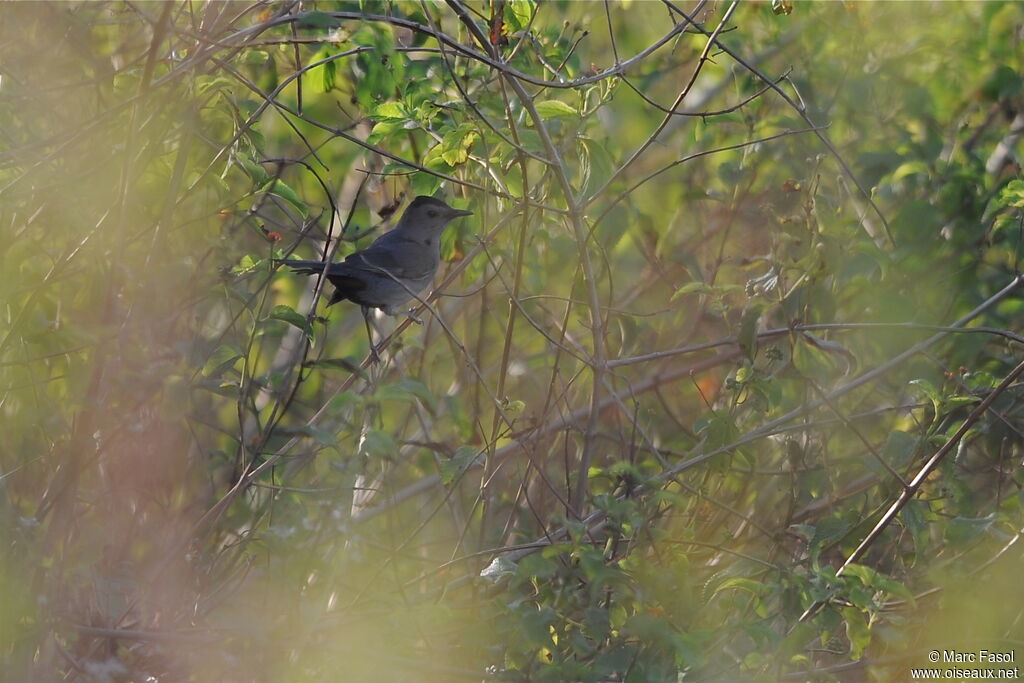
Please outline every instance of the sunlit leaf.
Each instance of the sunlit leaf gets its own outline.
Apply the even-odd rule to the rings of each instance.
[[[453,167],[466,162],[469,157],[469,151],[478,136],[475,130],[465,127],[461,127],[446,134],[441,145],[441,156],[449,165]]]
[[[538,113],[542,119],[547,119],[570,116],[578,116],[578,112],[571,106],[559,100],[544,100],[546,101],[537,102],[535,106]]]
[[[841,609],[846,627],[846,634],[851,646],[851,651],[850,656],[859,659],[866,648],[870,645],[871,639],[871,632],[866,619],[862,611],[856,608],[851,607]]]
[[[253,272],[262,263],[262,259],[251,254],[246,254],[240,259],[239,263],[232,267],[232,273],[236,275],[244,275]]]
[[[386,101],[374,107],[370,113],[370,117],[378,121],[399,121],[404,122],[410,118],[410,114],[401,102],[393,101]]]
[[[510,31],[513,32],[519,31],[525,28],[529,25],[531,17],[537,6],[536,2],[532,0],[511,0],[504,4],[505,12],[504,16]]]

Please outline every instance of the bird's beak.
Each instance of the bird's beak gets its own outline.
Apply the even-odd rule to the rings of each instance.
[[[473,212],[466,210],[462,210],[454,209],[450,212],[453,219],[459,217],[465,216],[469,216],[473,214]]]

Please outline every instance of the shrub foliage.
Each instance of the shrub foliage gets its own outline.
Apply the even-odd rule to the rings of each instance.
[[[900,680],[934,648],[1007,650],[1022,638],[1019,583],[1022,453],[1020,256],[1024,200],[1018,152],[1024,117],[1021,4],[562,2],[366,2],[6,4],[0,11],[0,264],[0,401],[6,437],[0,445],[0,661],[7,680],[427,680],[498,678],[512,680],[800,680],[848,676]],[[430,193],[475,213],[447,230],[434,294],[417,306],[422,325],[381,320],[383,362],[374,365],[356,306],[325,307],[323,282],[278,271],[274,257],[341,259],[386,229],[411,197]]]

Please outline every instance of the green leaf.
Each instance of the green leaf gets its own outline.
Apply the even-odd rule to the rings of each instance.
[[[542,139],[536,130],[523,128],[519,131],[518,140],[521,147],[530,152],[542,156],[547,152]],[[508,148],[510,158],[517,152],[512,148]]]
[[[235,160],[243,170],[250,178],[256,186],[265,187],[270,180],[270,176],[262,166],[240,155],[236,155]]]
[[[305,332],[308,338],[312,339],[312,331],[307,319],[296,311],[291,307],[286,305],[277,305],[269,312],[268,319],[281,320]]]
[[[850,528],[850,524],[842,519],[834,516],[822,518],[814,528],[814,532],[809,544],[813,552],[819,552],[832,543],[841,539],[846,535]]]
[[[467,441],[473,438],[475,426],[467,416],[463,402],[459,400],[459,396],[446,395],[441,399],[452,421],[458,430],[459,435],[462,440]]]
[[[581,146],[582,195],[588,197],[600,190],[611,177],[615,169],[615,164],[607,150],[607,145],[586,137],[578,139]]]
[[[318,443],[322,445],[335,445],[337,442],[335,435],[328,431],[309,424],[284,426],[278,428],[277,431],[283,434],[291,436],[304,436],[312,438]]]
[[[441,460],[440,465],[440,476],[441,482],[445,485],[453,484],[462,474],[467,469],[480,453],[479,449],[471,446],[460,446],[453,457]]]
[[[444,148],[443,144],[439,143],[430,148],[423,157],[422,165],[431,170],[449,174],[453,169],[443,157]]]
[[[252,154],[256,154],[265,147],[265,139],[261,132],[253,125],[242,130],[242,136],[241,140],[248,143],[250,149]],[[255,156],[251,159],[255,162]],[[252,108],[255,112],[255,107]],[[269,179],[269,175],[266,177]]]
[[[930,382],[924,379],[910,380],[909,384],[920,390],[932,403],[937,417],[940,413],[941,396],[937,388]]]
[[[746,355],[748,359],[753,360],[757,352],[757,344],[758,340],[757,333],[758,322],[763,309],[763,304],[757,303],[751,303],[743,312],[741,319],[739,332],[737,336],[739,345]]]
[[[462,126],[446,134],[441,142],[441,156],[447,164],[453,167],[465,163],[469,158],[469,151],[473,144],[479,136],[475,129],[467,126]]]
[[[369,430],[358,446],[360,453],[370,456],[390,458],[396,456],[398,452],[398,447],[397,443],[391,434],[382,430]]]
[[[232,267],[231,272],[236,275],[243,275],[253,272],[261,264],[262,259],[246,253],[241,259],[238,264]]]
[[[504,19],[508,26],[508,33],[514,33],[520,31],[528,26],[533,13],[536,7],[536,3],[532,0],[512,0],[505,4]]]
[[[506,414],[513,417],[522,413],[526,407],[526,403],[521,400],[513,400],[506,397],[502,401],[502,407]]]
[[[788,15],[792,13],[793,9],[793,4],[792,0],[772,0],[771,6],[773,14],[778,15]]]
[[[339,394],[329,401],[328,407],[333,414],[340,414],[346,412],[351,408],[364,406],[365,401],[365,397],[361,394],[350,391],[346,391]]]
[[[709,286],[702,282],[692,281],[694,282],[689,282],[676,289],[670,299],[670,302],[691,293],[708,293],[710,289]]]
[[[1000,380],[989,372],[983,370],[981,371],[966,373],[962,378],[963,382],[968,390],[974,392],[981,392],[993,389],[999,384]]]
[[[732,187],[737,185],[741,182],[744,172],[744,168],[740,163],[733,161],[724,161],[718,165],[716,170],[719,178],[726,187]]]
[[[254,66],[260,66],[264,65],[269,61],[270,57],[269,53],[263,50],[254,49],[248,50],[243,54],[242,61],[244,64]]]
[[[523,188],[522,175],[514,171],[505,176],[504,180],[506,188],[513,197],[520,198],[523,196]]]
[[[734,376],[734,381],[738,384],[743,384],[752,380],[754,376],[754,371],[749,362],[745,362],[742,366],[738,368]]]
[[[330,369],[341,369],[361,377],[365,377],[367,375],[360,365],[359,360],[354,357],[348,357],[312,360],[304,362],[304,367]]]
[[[226,90],[231,91],[237,82],[224,76],[215,76],[204,75],[196,78],[197,88],[197,93],[202,95],[212,90]]]
[[[328,13],[320,11],[311,11],[304,14],[296,23],[297,28],[329,28],[336,25],[337,21]]]
[[[1024,180],[1014,179],[1007,183],[1000,193],[1000,203],[1005,206],[1010,206],[1016,208],[1024,208]]]
[[[809,344],[822,351],[833,355],[832,360],[836,360],[836,357],[841,358],[843,362],[844,375],[849,374],[856,363],[856,358],[852,352],[840,343],[833,341],[823,339],[807,332],[803,332],[800,337],[805,343]]]
[[[742,577],[733,577],[727,579],[717,586],[711,596],[716,596],[720,593],[726,590],[737,590],[744,591],[759,597],[770,591],[770,587],[766,584],[762,582]]]
[[[946,540],[954,549],[961,550],[966,546],[979,542],[983,536],[988,534],[996,520],[996,515],[993,513],[981,518],[973,518],[957,517],[950,521],[945,529]]]
[[[611,630],[610,617],[608,610],[595,607],[589,607],[584,611],[583,624],[588,636],[597,641],[603,640],[609,635]]]
[[[694,293],[711,296],[720,297],[733,293],[744,290],[744,287],[737,285],[709,285],[703,282],[694,282],[687,283],[680,287],[675,291],[670,299],[672,301],[687,294]]]
[[[233,366],[238,359],[242,358],[242,353],[234,347],[226,344],[220,346],[210,355],[205,364],[203,370],[203,375],[212,379],[219,377],[226,371]]]
[[[962,406],[974,404],[980,400],[978,397],[970,396],[965,396],[945,395],[929,381],[922,379],[916,379],[908,383],[918,388],[932,402],[936,417],[940,417],[945,415]]]
[[[916,606],[916,598],[906,585],[900,582],[884,576],[878,576],[875,587],[888,593],[893,596],[906,600],[912,607]]]
[[[979,88],[981,96],[991,101],[1018,95],[1022,89],[1022,79],[1013,68],[1005,64],[1000,64],[989,75]]]
[[[929,166],[925,161],[919,160],[914,160],[902,164],[891,173],[889,179],[895,181],[914,175],[919,175],[926,176],[930,174],[931,170]]]
[[[308,205],[300,199],[297,193],[289,186],[279,179],[275,179],[265,185],[260,191],[270,193],[280,197],[295,207],[299,212],[303,218],[308,217],[309,211]]]
[[[420,399],[431,411],[435,411],[436,405],[436,399],[426,386],[421,381],[410,379],[404,379],[398,382],[380,387],[375,394],[375,398],[382,401],[390,400],[401,401],[410,401],[416,398]]]
[[[893,430],[888,436],[880,456],[894,469],[899,471],[909,464],[917,448],[918,442],[917,438],[900,430]],[[884,475],[882,471],[877,471],[879,475]],[[871,461],[876,460],[871,457]]]
[[[864,614],[861,610],[852,607],[848,607],[841,610],[845,623],[847,636],[851,646],[851,650],[850,657],[855,660],[861,658],[862,654],[871,642],[871,632]]]
[[[908,502],[899,515],[904,525],[910,532],[914,540],[917,552],[926,547],[927,541],[929,505],[925,500],[913,499]]]
[[[353,81],[355,98],[359,105],[369,110],[380,103],[393,98],[397,91],[402,91],[409,86],[404,82],[405,56],[395,51],[394,32],[390,27],[364,24],[351,35],[351,44],[372,46],[374,50],[356,55],[355,66],[361,76]]]
[[[857,578],[864,585],[870,587],[875,587],[879,575],[876,570],[868,566],[855,563],[851,563],[845,567],[844,574],[848,576]]]
[[[442,183],[442,179],[432,174],[423,172],[418,172],[412,175],[412,186],[413,194],[418,195],[424,195],[431,196],[436,192]]]
[[[540,609],[534,609],[524,605],[524,611],[519,615],[519,624],[522,634],[532,646],[547,648],[552,646],[551,626],[559,622],[558,615],[551,607],[544,607]]]
[[[386,139],[392,134],[405,128],[405,122],[401,120],[393,119],[391,120],[382,120],[375,123],[367,139],[370,144],[375,144]]]
[[[577,111],[569,105],[559,100],[548,100],[535,103],[536,109],[541,118],[545,120],[558,117],[575,116],[580,115]]]
[[[403,103],[395,101],[387,101],[373,107],[370,113],[369,117],[377,121],[397,121],[404,122],[411,119],[411,115]]]
[[[792,361],[797,370],[803,375],[821,382],[826,382],[835,375],[835,365],[831,356],[820,350],[816,344],[808,343],[805,338],[801,336],[802,343],[794,344],[792,351]]]
[[[335,87],[337,70],[337,63],[334,59],[323,63],[318,68],[321,76],[318,90],[323,93],[327,93]],[[330,55],[325,55],[321,58],[326,58]]]
[[[215,394],[229,398],[233,400],[238,398],[239,390],[239,386],[237,382],[225,381],[220,381],[213,378],[203,378],[193,384],[196,386],[205,389]]]
[[[705,440],[705,447],[709,450],[731,443],[738,437],[739,431],[734,421],[727,413],[719,412],[714,412],[696,419],[694,426],[694,431]],[[720,458],[715,462],[725,465],[725,459]]]

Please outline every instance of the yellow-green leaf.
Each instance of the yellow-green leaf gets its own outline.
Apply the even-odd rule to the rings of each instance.
[[[536,108],[542,119],[546,119],[569,116],[577,116],[578,112],[569,105],[561,101],[555,100],[546,100],[535,104]]]

